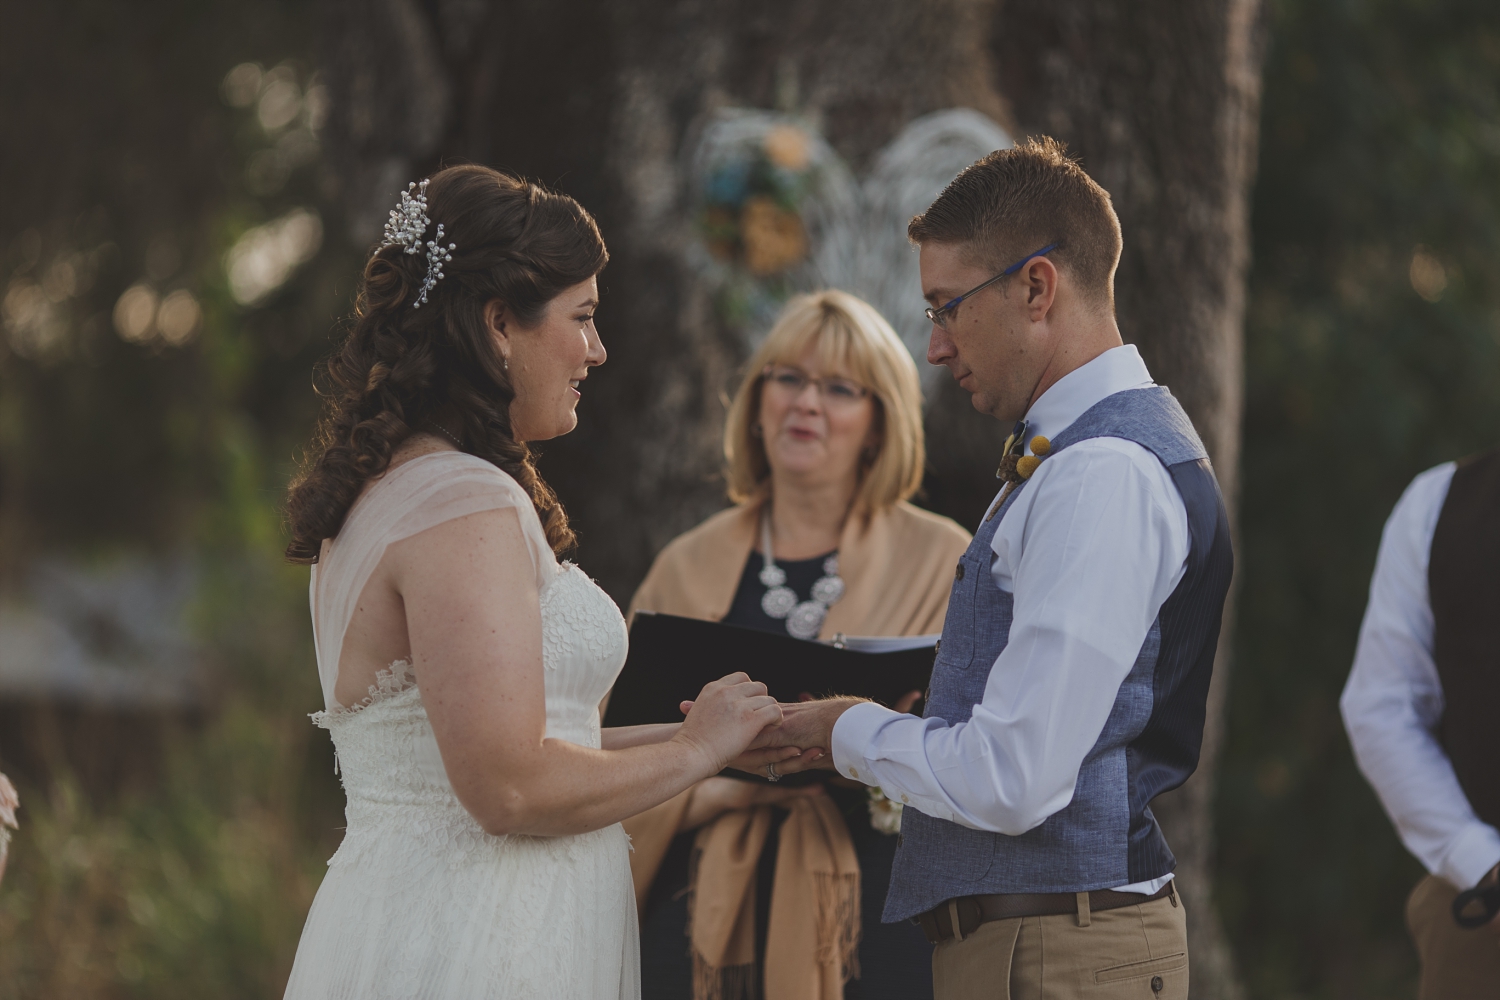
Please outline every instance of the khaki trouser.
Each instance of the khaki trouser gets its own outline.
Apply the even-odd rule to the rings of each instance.
[[[933,960],[935,1000],[1060,1000],[1067,998],[1158,1000],[1186,1000],[1188,993],[1188,963],[1185,916],[1180,897],[1174,894],[1151,902],[1091,913],[1016,918],[987,922],[962,941],[949,940],[935,946]]]
[[[1493,927],[1466,929],[1459,926],[1452,917],[1451,906],[1458,892],[1449,882],[1429,874],[1417,884],[1406,903],[1407,925],[1416,945],[1421,965],[1418,1000],[1491,1000],[1500,994],[1500,936]]]

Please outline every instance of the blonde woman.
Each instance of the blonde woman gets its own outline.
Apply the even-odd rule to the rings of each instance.
[[[956,562],[969,543],[969,534],[951,520],[918,509],[906,501],[919,487],[925,461],[919,377],[911,357],[887,322],[867,302],[835,289],[792,299],[751,361],[730,409],[725,434],[726,477],[732,506],[665,546],[634,597],[630,611],[650,610],[823,639],[836,635],[918,635],[941,631]],[[642,921],[643,993],[654,998],[762,995],[771,1000],[931,996],[930,947],[918,927],[878,922],[896,841],[889,815],[872,805],[864,787],[743,781],[715,776],[624,824],[635,840],[632,868]]]

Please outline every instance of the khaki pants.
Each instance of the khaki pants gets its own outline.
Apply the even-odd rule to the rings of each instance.
[[[1064,1000],[1068,998],[1159,1000],[1185,1000],[1188,996],[1188,965],[1185,912],[1176,894],[1141,904],[1091,913],[1086,919],[1078,914],[1015,918],[986,923],[962,941],[949,940],[935,946],[933,960],[935,1000]]]
[[[1500,995],[1500,936],[1493,927],[1466,929],[1459,926],[1451,916],[1451,905],[1458,891],[1445,880],[1429,874],[1419,882],[1409,897],[1406,908],[1407,925],[1416,945],[1421,965],[1418,1000],[1491,1000]]]

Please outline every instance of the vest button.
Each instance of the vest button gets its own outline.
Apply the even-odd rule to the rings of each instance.
[[[959,562],[956,567],[955,572],[955,580],[962,581],[965,575],[965,567],[963,563]]]

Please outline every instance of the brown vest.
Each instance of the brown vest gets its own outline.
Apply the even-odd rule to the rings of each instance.
[[[1500,827],[1500,676],[1500,449],[1459,462],[1434,533],[1429,562],[1429,595],[1434,617],[1434,656],[1445,704],[1438,735],[1455,769],[1457,779],[1480,820]]]

